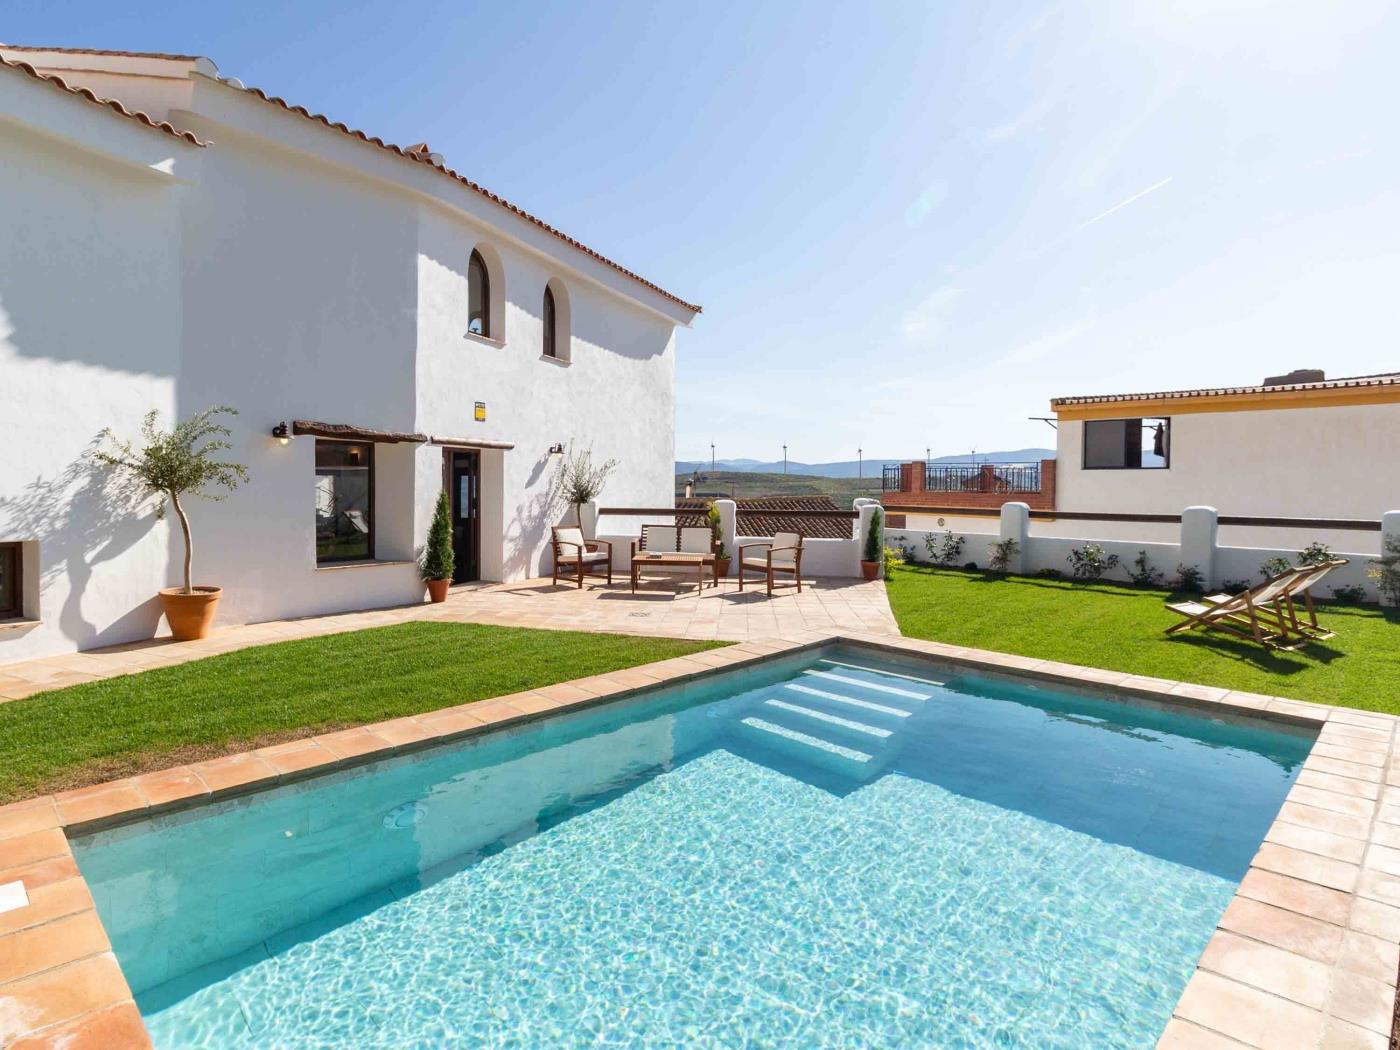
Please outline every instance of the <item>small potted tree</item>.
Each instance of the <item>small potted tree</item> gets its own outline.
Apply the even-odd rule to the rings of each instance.
[[[721,577],[727,576],[730,570],[731,558],[722,540],[722,520],[718,508],[714,503],[710,503],[707,512],[707,521],[712,533],[713,550],[716,562],[716,574]]]
[[[584,527],[582,507],[598,498],[610,474],[617,468],[617,461],[610,459],[598,465],[593,464],[591,448],[571,452],[560,464],[554,480],[552,499],[560,511],[568,506],[574,509],[581,533]]]
[[[198,413],[166,432],[156,428],[157,411],[148,412],[142,423],[140,448],[116,437],[109,427],[102,434],[107,444],[93,453],[96,461],[141,487],[144,497],[157,496],[156,517],[163,520],[167,504],[174,509],[184,540],[183,586],[161,589],[158,596],[175,640],[201,639],[209,633],[222,591],[221,587],[192,584],[193,539],[183,499],[191,496],[218,502],[227,496],[210,490],[213,486],[231,490],[249,478],[244,465],[218,460],[216,454],[231,448],[229,429],[215,420],[219,415],[236,415],[234,408],[215,406]]]
[[[439,493],[420,564],[420,573],[426,584],[430,599],[434,603],[443,603],[446,599],[455,569],[455,555],[452,544],[450,499],[446,490]]]
[[[872,581],[876,579],[881,567],[883,551],[883,513],[881,508],[877,507],[872,512],[865,544],[864,557],[861,561],[862,574],[865,580]]]

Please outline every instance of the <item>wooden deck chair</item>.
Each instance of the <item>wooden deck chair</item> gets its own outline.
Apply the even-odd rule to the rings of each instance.
[[[1286,616],[1290,626],[1295,633],[1307,635],[1315,639],[1322,640],[1333,638],[1336,633],[1323,627],[1318,622],[1311,591],[1313,587],[1332,571],[1349,563],[1347,559],[1334,558],[1310,567],[1311,571],[1300,575],[1295,585],[1285,592],[1282,598],[1281,610]],[[1296,602],[1299,597],[1303,600],[1305,618],[1300,617]]]
[[[1169,635],[1193,629],[1218,629],[1274,649],[1293,649],[1310,639],[1308,635],[1293,631],[1281,603],[1288,589],[1296,585],[1302,576],[1311,574],[1314,567],[1295,567],[1268,579],[1261,584],[1235,595],[1210,595],[1199,600],[1167,604],[1167,608],[1184,618],[1166,629]]]
[[[612,585],[612,546],[608,540],[585,541],[581,530],[576,526],[567,527],[555,526],[552,530],[553,554],[553,584],[558,585],[561,569],[567,576],[575,579],[578,588],[582,589],[584,574],[606,575],[608,585]]]
[[[773,592],[775,574],[791,574],[796,581],[797,591],[801,593],[801,559],[804,539],[800,533],[777,532],[771,541],[745,544],[738,547],[739,573],[739,591],[743,590],[746,570],[762,572],[766,578],[767,592],[770,597]],[[769,548],[763,557],[746,557],[745,551],[761,547]]]

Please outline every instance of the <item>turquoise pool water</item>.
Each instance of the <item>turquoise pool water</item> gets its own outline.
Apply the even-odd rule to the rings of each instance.
[[[1236,725],[891,662],[857,649],[814,655],[85,838],[74,846],[157,1047],[699,1047],[1150,1048],[1311,745],[1311,737]]]

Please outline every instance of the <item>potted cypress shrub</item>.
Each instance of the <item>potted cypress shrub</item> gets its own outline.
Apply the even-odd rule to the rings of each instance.
[[[157,496],[156,517],[163,520],[167,504],[175,510],[184,541],[183,586],[159,589],[159,599],[175,640],[201,639],[209,633],[222,591],[221,586],[192,585],[193,538],[182,498],[192,496],[217,502],[227,496],[208,490],[211,485],[231,490],[249,478],[245,466],[216,459],[214,454],[231,448],[229,429],[214,420],[219,415],[236,415],[234,408],[215,406],[198,413],[166,432],[156,429],[157,411],[146,413],[141,430],[141,447],[117,438],[109,427],[102,432],[107,445],[93,452],[94,460],[138,485],[144,497]]]
[[[869,529],[865,544],[864,557],[860,562],[864,580],[874,581],[879,573],[883,556],[883,513],[881,508],[876,507],[871,515]]]
[[[440,603],[446,600],[455,569],[455,555],[452,544],[450,500],[447,491],[440,491],[420,563],[420,574],[426,583],[430,599],[434,603]]]
[[[707,512],[707,521],[712,532],[713,551],[716,559],[716,574],[720,577],[728,576],[731,563],[731,558],[722,541],[722,525],[720,513],[716,505],[710,502]]]

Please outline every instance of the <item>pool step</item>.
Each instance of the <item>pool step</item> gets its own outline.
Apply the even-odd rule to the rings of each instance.
[[[834,713],[813,705],[783,696],[768,698],[752,713],[763,719],[864,752],[882,749],[893,735],[892,730],[844,713]]]
[[[878,762],[875,755],[765,719],[756,715],[750,715],[735,722],[735,729],[749,741],[798,762],[862,781],[871,779],[881,771],[883,763]]]
[[[786,695],[797,703],[896,731],[903,726],[913,712],[880,700],[870,700],[830,690],[818,688],[798,682],[789,682],[784,685]]]

